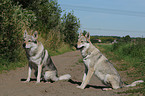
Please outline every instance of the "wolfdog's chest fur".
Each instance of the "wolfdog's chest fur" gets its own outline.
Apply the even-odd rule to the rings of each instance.
[[[28,60],[31,64],[36,64],[37,66],[40,65],[41,61],[42,61],[42,57],[44,54],[45,50],[43,46],[44,45],[39,45],[39,46],[35,48],[35,47],[30,50],[29,49],[26,53]]]
[[[90,45],[90,46],[85,48],[82,50],[81,51],[82,57],[83,55],[83,60],[84,64],[88,67],[90,67],[95,65],[95,61],[93,60],[96,60],[99,55],[97,54],[101,52],[96,48],[96,47],[91,44]]]

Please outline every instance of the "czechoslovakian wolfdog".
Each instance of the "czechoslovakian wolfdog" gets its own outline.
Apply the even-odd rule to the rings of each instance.
[[[85,72],[83,78],[82,84],[80,86],[76,86],[79,87],[77,88],[84,89],[89,82],[89,81],[91,78],[93,74],[94,73],[102,82],[104,84],[112,88],[105,88],[102,90],[109,90],[121,88],[123,87],[136,86],[136,84],[143,82],[145,81],[141,80],[136,81],[129,85],[126,85],[122,82],[120,77],[118,73],[111,63],[108,60],[90,41],[90,34],[88,33],[87,32],[85,36],[80,32],[77,44],[77,48],[79,48],[81,52],[83,59],[83,60],[85,67]]]
[[[24,35],[23,48],[25,49],[27,58],[28,58],[29,65],[28,76],[26,81],[24,82],[29,82],[30,80],[32,68],[35,70],[35,75],[37,78],[37,83],[39,83],[41,78],[45,80],[46,81],[53,80],[51,81],[66,80],[70,79],[71,76],[68,74],[58,77],[57,72],[57,70],[53,62],[52,61],[51,57],[49,56],[48,51],[44,49],[44,47],[40,41],[39,43],[38,39],[37,41],[38,35],[36,30],[34,34],[33,35],[33,36],[27,34],[27,32],[25,29]]]

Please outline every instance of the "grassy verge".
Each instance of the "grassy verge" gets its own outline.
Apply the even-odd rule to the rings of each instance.
[[[145,81],[145,62],[142,60],[144,60],[143,58],[133,57],[129,55],[124,55],[120,52],[117,52],[121,50],[112,51],[112,46],[114,45],[105,45],[107,44],[103,45],[104,44],[100,45],[95,44],[99,49],[102,53],[106,54],[106,57],[110,60],[115,63],[115,67],[118,71],[122,71],[126,73],[126,75],[132,79],[133,80],[125,80],[128,82],[124,82],[130,84],[132,82],[136,80],[139,80],[140,79]],[[134,96],[133,94],[143,94],[141,95],[145,96],[145,83],[140,84],[139,85],[138,84],[139,88],[135,88],[135,86],[132,90],[132,88],[126,91],[120,92],[117,93],[119,94],[124,93],[128,93],[132,94],[130,95],[131,96],[133,95]]]
[[[26,59],[28,59],[24,57],[21,61],[13,62],[8,61],[0,58],[0,62],[1,60],[0,65],[0,73],[5,72],[11,70],[13,70],[19,67],[24,67],[27,63]],[[25,58],[25,59],[24,60],[24,58]]]
[[[48,48],[46,48],[51,56],[54,56],[62,54],[68,52],[77,50],[75,48],[67,44],[63,44],[62,46],[61,44],[61,47],[55,50],[52,50]]]

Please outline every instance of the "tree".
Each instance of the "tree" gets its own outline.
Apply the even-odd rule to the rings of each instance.
[[[77,32],[80,27],[80,21],[76,16],[75,17],[73,12],[69,12],[68,14],[65,13],[62,18],[62,24],[63,28],[62,32],[64,35],[64,40],[65,42],[70,44],[73,45],[75,44],[77,40],[77,35],[78,37]]]
[[[47,34],[43,34],[45,35],[48,34],[49,30],[54,28],[60,24],[61,20],[61,12],[62,12],[61,8],[56,0],[14,0],[16,3],[16,1],[20,3],[18,4],[22,4],[22,7],[29,10],[32,10],[35,14],[37,18],[37,22],[35,22],[34,26],[38,28],[36,29],[39,30],[42,32]]]
[[[127,36],[123,37],[123,41],[126,42],[126,43],[131,41],[131,39],[129,35],[125,35]]]

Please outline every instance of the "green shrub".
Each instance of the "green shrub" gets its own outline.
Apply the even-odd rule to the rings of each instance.
[[[71,45],[75,45],[76,44],[78,35],[77,32],[80,27],[80,23],[79,19],[75,16],[74,15],[73,11],[72,13],[70,12],[68,13],[66,15],[66,13],[63,15],[62,20],[62,25],[63,27],[62,32],[64,35],[64,41],[69,44]]]
[[[35,16],[32,11],[29,11],[22,9],[20,5],[18,5],[14,4],[11,0],[1,0],[0,5],[0,33],[1,31],[0,38],[0,45],[1,45],[0,47],[1,51],[0,49],[1,58],[6,59],[9,61],[14,61],[19,60],[19,54],[21,53],[20,48],[21,50],[22,33],[24,32],[22,32],[25,28],[25,26],[31,26],[31,22],[35,21],[36,20]]]

